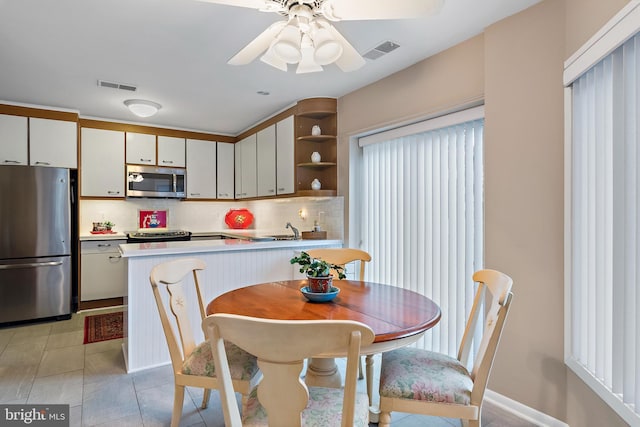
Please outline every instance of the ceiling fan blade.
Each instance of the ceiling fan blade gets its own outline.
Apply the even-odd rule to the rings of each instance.
[[[269,6],[270,3],[275,3],[269,0],[200,0],[200,1],[212,3],[217,4],[233,6],[250,8],[257,9],[262,9]]]
[[[331,24],[327,26],[333,37],[341,43],[343,47],[343,54],[334,62],[342,71],[347,72],[353,71],[360,68],[365,64],[365,60],[357,51]]]
[[[333,21],[346,20],[366,20],[399,19],[416,18],[431,15],[437,13],[443,6],[445,0],[407,0],[399,1],[377,0],[325,0],[321,7],[321,11],[326,18]]]
[[[271,43],[286,24],[286,21],[278,21],[270,26],[247,45],[228,61],[228,64],[233,65],[245,65],[253,61],[256,57],[269,48]]]

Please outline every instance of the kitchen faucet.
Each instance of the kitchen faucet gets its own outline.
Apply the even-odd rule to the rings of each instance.
[[[294,234],[294,238],[295,240],[299,240],[300,236],[299,234],[299,230],[295,227],[289,222],[288,221],[285,227],[286,228],[291,228]]]

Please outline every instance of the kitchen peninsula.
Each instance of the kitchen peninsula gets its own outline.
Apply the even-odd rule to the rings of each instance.
[[[125,314],[125,337],[123,347],[128,373],[171,363],[165,338],[157,311],[149,279],[151,268],[160,263],[182,257],[198,257],[206,262],[207,268],[198,274],[205,304],[217,296],[231,290],[257,283],[292,279],[302,277],[295,267],[289,261],[295,252],[317,247],[342,247],[342,240],[302,240],[256,241],[236,239],[223,239],[176,242],[138,243],[123,244],[119,246],[122,256],[127,260],[128,294],[125,300],[127,310]],[[197,340],[204,340],[200,325],[200,316],[195,306],[190,315],[190,320]],[[197,298],[193,286],[186,286],[186,295],[189,300],[195,302]]]

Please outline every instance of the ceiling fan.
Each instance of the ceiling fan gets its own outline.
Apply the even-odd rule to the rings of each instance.
[[[212,3],[256,9],[261,11],[277,13],[287,18],[271,25],[227,62],[232,65],[246,65],[262,54],[261,61],[287,72],[287,64],[298,64],[296,73],[304,73],[323,71],[322,66],[334,63],[344,72],[354,71],[364,65],[365,61],[353,46],[329,23],[345,20],[373,20],[414,18],[438,13],[445,0],[260,0],[200,0]]]

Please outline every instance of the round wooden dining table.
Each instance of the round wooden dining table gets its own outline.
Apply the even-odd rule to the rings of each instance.
[[[307,280],[289,280],[257,284],[233,290],[218,296],[209,303],[206,310],[207,316],[216,313],[227,313],[261,318],[285,320],[322,320],[326,319],[359,321],[370,327],[375,332],[375,338],[372,344],[361,349],[361,354],[372,355],[408,345],[416,341],[428,330],[439,322],[441,315],[439,306],[430,299],[418,293],[402,288],[372,282],[345,280],[334,280],[333,285],[341,289],[336,298],[328,302],[309,302],[299,289],[307,285]],[[340,387],[341,379],[334,358],[312,358],[307,369],[305,381],[308,385],[319,386]],[[372,358],[367,356],[367,391],[372,405]],[[372,415],[376,412],[372,407]]]

